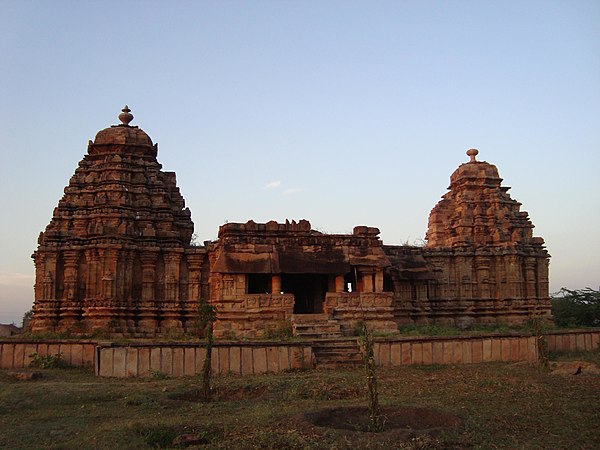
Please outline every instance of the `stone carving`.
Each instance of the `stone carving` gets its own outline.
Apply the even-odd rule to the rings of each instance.
[[[543,239],[532,236],[533,225],[519,203],[511,198],[494,165],[477,160],[478,150],[467,151],[470,160],[451,174],[449,190],[430,213],[426,247],[389,246],[380,241],[378,228],[357,225],[350,235],[325,234],[312,229],[308,221],[226,223],[220,227],[218,240],[201,246],[190,245],[194,226],[173,172],[164,172],[157,160],[157,146],[140,128],[130,125],[134,117],[126,105],[119,117],[121,124],[100,131],[88,145],[88,152],[80,162],[33,254],[36,270],[34,314],[30,324],[33,331],[74,331],[88,333],[100,330],[116,335],[140,336],[193,331],[198,301],[203,297],[219,308],[216,336],[255,336],[284,322],[305,325],[313,319],[327,329],[327,335],[351,334],[360,320],[381,331],[394,332],[399,324],[434,322],[459,324],[497,322],[520,323],[534,316],[549,318],[548,259]]]

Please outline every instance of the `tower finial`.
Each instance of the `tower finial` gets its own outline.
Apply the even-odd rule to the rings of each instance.
[[[477,149],[471,148],[473,149],[469,149],[466,153],[470,158],[470,162],[477,162],[476,157],[478,155],[479,151]]]
[[[131,111],[127,105],[125,105],[125,106],[122,110],[122,112],[118,117],[120,121],[121,121],[123,125],[128,126],[131,121],[132,121],[134,117],[130,112]]]

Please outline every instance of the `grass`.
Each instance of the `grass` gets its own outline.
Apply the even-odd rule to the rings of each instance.
[[[305,371],[246,377],[230,375],[214,378],[215,402],[201,403],[192,395],[202,387],[200,378],[162,379],[104,379],[79,369],[58,369],[40,370],[42,377],[30,382],[17,381],[0,370],[0,448],[23,449],[129,449],[168,448],[175,437],[182,434],[196,434],[200,440],[195,448],[219,449],[286,448],[298,449],[393,448],[553,449],[594,448],[600,441],[600,377],[584,376],[560,377],[526,364],[489,363],[480,365],[383,368],[378,370],[380,400],[382,404],[435,408],[458,415],[464,420],[459,430],[433,438],[418,438],[403,444],[381,434],[357,433],[345,434],[337,430],[320,430],[303,425],[295,419],[298,414],[336,406],[367,405],[363,370]],[[560,356],[583,359],[600,364],[600,351]]]

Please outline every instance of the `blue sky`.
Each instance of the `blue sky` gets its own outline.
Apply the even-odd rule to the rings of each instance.
[[[200,241],[216,238],[218,226],[226,221],[309,219],[314,227],[327,232],[348,232],[359,223],[379,227],[386,244],[411,243],[424,237],[429,212],[446,190],[451,172],[468,159],[464,152],[472,146],[480,150],[479,159],[495,164],[514,198],[522,203],[551,252],[551,290],[600,286],[600,26],[599,1],[252,1],[157,1],[103,2],[3,0],[0,21],[0,87],[1,216],[0,227],[0,322],[19,321],[32,302],[33,265],[30,256],[88,143],[99,130],[117,122],[116,117],[125,103],[131,107],[136,123],[159,144],[159,159],[165,170],[176,171],[179,186],[191,211]]]

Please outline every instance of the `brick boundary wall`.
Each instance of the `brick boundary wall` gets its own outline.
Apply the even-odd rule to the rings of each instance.
[[[44,341],[11,339],[0,340],[0,369],[19,369],[28,367],[31,354],[36,353],[40,356],[62,354],[63,359],[73,366],[93,368],[97,375],[107,377],[146,377],[155,372],[175,377],[200,375],[206,350],[197,343],[188,342],[174,343],[132,343],[124,344],[95,341],[70,341],[66,340]],[[533,362],[537,360],[536,336],[494,334],[486,335],[447,337],[399,337],[375,338],[374,349],[376,364],[384,366],[448,364],[464,364],[499,361],[510,362],[524,361]],[[213,348],[212,369],[215,374],[231,373],[247,375],[314,367],[313,341],[293,341],[289,342],[216,342]],[[545,333],[549,351],[560,352],[598,349],[600,345],[600,329]]]

